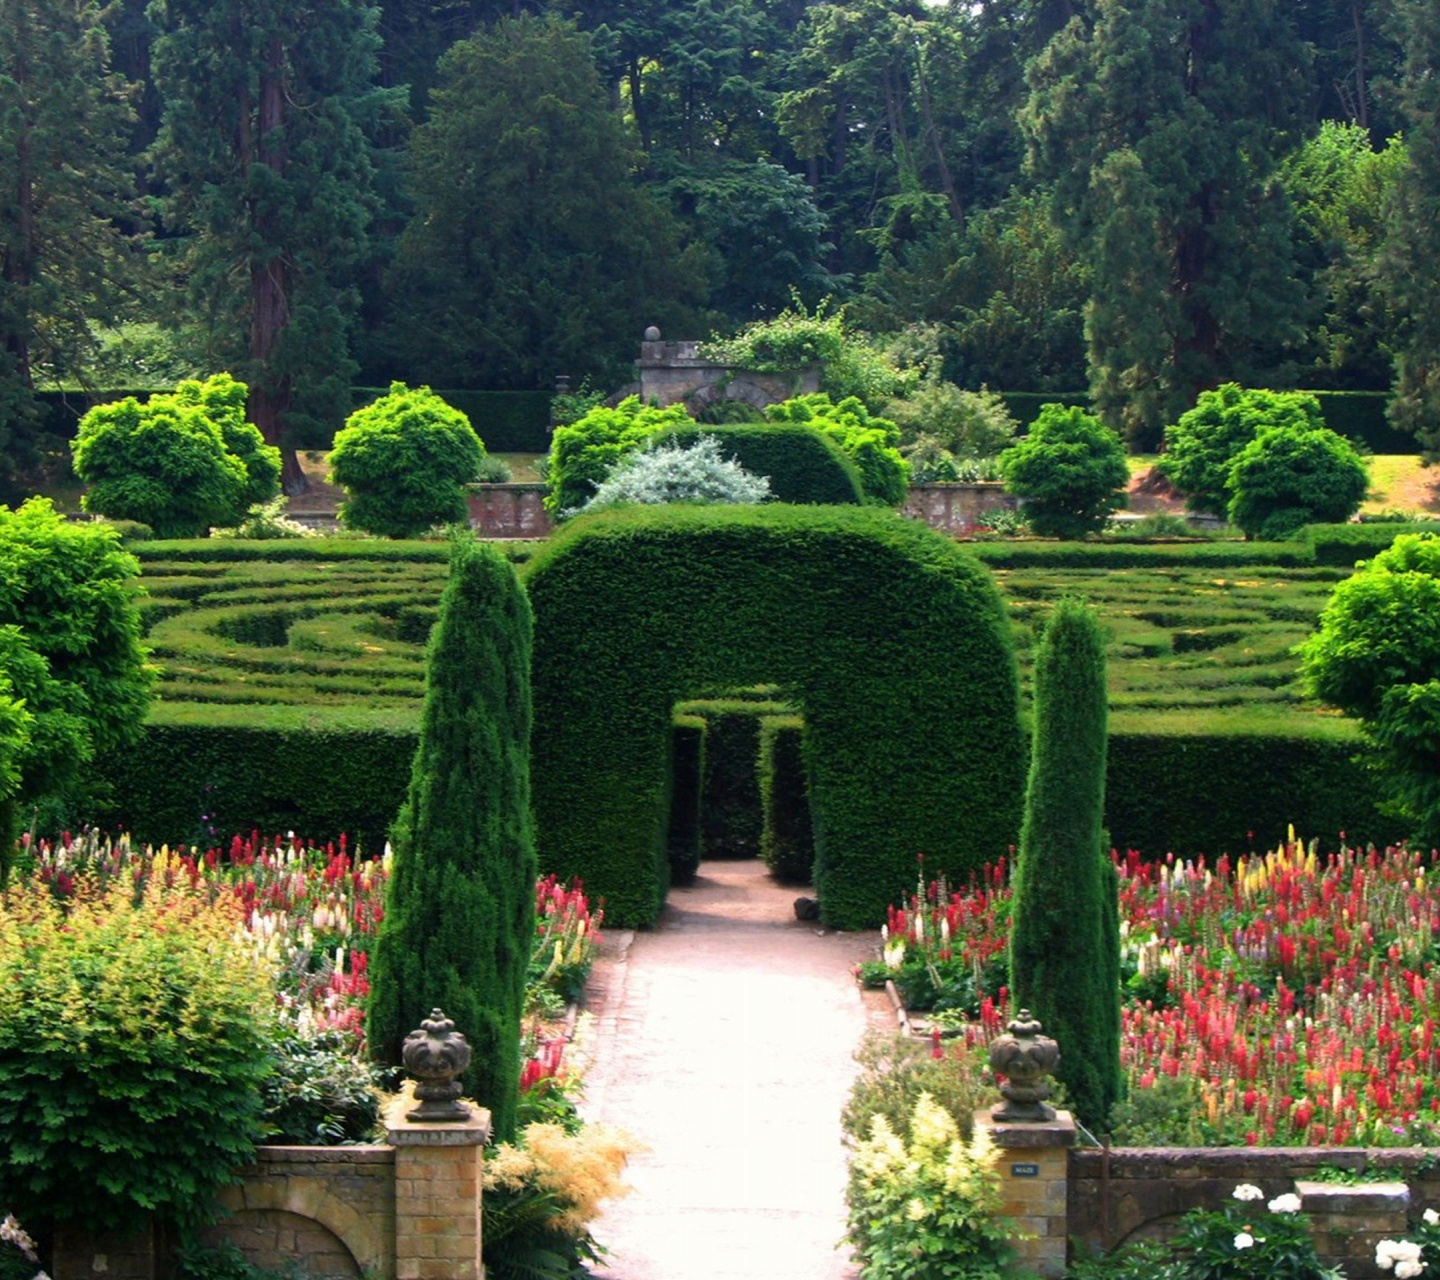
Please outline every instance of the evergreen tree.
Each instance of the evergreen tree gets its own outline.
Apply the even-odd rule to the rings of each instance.
[[[0,0],[0,199],[0,476],[33,460],[28,454],[35,427],[32,396],[37,370],[55,377],[75,377],[94,347],[93,326],[113,318],[129,272],[129,244],[114,220],[125,212],[134,184],[124,159],[131,114],[128,85],[111,71],[102,5],[85,0]]]
[[[1096,0],[1093,26],[1074,20],[1031,65],[1032,96],[1024,114],[1033,168],[1043,181],[1053,182],[1055,216],[1067,240],[1093,273],[1086,325],[1092,392],[1101,414],[1148,448],[1200,391],[1247,369],[1255,344],[1289,336],[1298,326],[1303,296],[1292,271],[1289,204],[1273,179],[1275,160],[1285,149],[1305,98],[1307,59],[1279,0]]]
[[[1036,657],[1034,680],[1034,738],[1015,879],[1010,956],[1013,1003],[1030,1009],[1061,1047],[1059,1076],[1082,1123],[1102,1126],[1121,1089],[1119,1053],[1119,967],[1116,882],[1104,844],[1103,818],[1107,739],[1107,699],[1103,641],[1096,615],[1081,602],[1060,600],[1043,634]]]
[[[451,571],[429,648],[421,730],[407,798],[393,828],[394,865],[387,908],[375,947],[367,1038],[376,1057],[396,1061],[403,1039],[436,1005],[444,1009],[475,1050],[465,1089],[491,1110],[496,1140],[514,1137],[520,1070],[520,1030],[525,982],[534,929],[534,887],[537,871],[529,782],[531,610],[513,569],[499,553],[465,534],[453,543]]]
[[[377,90],[377,9],[364,0],[154,0],[148,11],[158,30],[151,58],[165,110],[158,148],[161,172],[170,185],[169,218],[187,236],[185,260],[196,302],[216,331],[215,348],[250,387],[247,414],[269,444],[329,433],[350,408],[350,329],[359,301],[355,282],[370,257],[369,228],[378,208],[372,136],[398,112],[398,95]],[[285,455],[285,486],[291,492],[306,486],[292,447]]]
[[[694,332],[700,316],[687,304],[702,295],[706,255],[702,246],[687,256],[680,248],[680,229],[658,195],[633,181],[637,156],[620,115],[610,109],[594,65],[591,39],[568,22],[524,17],[502,21],[453,47],[444,59],[428,122],[413,133],[412,154],[416,213],[402,237],[389,281],[393,312],[382,343],[387,370],[436,385],[523,389],[550,385],[557,372],[619,382],[631,377],[634,346],[649,323],[671,332]]]
[[[1400,176],[1392,215],[1386,267],[1389,295],[1398,314],[1398,330],[1390,335],[1395,364],[1394,396],[1388,414],[1396,427],[1414,434],[1430,459],[1440,457],[1440,72],[1440,7],[1431,0],[1395,0],[1394,24],[1407,58],[1399,92],[1407,123],[1408,162]]]

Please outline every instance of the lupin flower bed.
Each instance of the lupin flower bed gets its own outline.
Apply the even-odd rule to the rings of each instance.
[[[1145,863],[1135,852],[1115,859],[1120,883],[1123,999],[1122,1055],[1129,1096],[1111,1119],[1117,1141],[1138,1144],[1440,1146],[1440,975],[1435,944],[1440,931],[1440,892],[1433,857],[1403,847],[1353,849],[1343,839],[1338,851],[1324,854],[1291,838],[1273,852],[1230,859]],[[923,881],[905,906],[891,909],[881,961],[862,967],[862,980],[895,979],[911,1008],[932,1008],[937,1026],[949,1024],[966,1047],[978,1048],[998,1034],[1010,1017],[1004,970],[1010,900],[1007,870],[1000,864],[963,892]]]
[[[153,881],[203,891],[211,902],[233,901],[237,917],[237,941],[264,954],[275,966],[279,1013],[296,1035],[312,1040],[317,1037],[357,1058],[362,1056],[369,944],[382,917],[391,857],[356,858],[344,839],[323,846],[295,837],[234,836],[227,848],[135,847],[124,834],[111,839],[92,832],[74,838],[67,833],[54,842],[23,838],[18,870],[65,900],[85,881],[102,890],[123,877],[138,891]],[[592,910],[580,884],[563,885],[550,875],[536,884],[536,931],[529,970],[528,1060],[521,1075],[527,1090],[563,1075],[564,1036],[553,1027],[553,1017],[581,993],[592,962],[604,912]]]

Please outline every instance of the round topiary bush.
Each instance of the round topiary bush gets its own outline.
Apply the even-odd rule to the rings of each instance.
[[[700,438],[713,438],[718,442],[721,452],[753,475],[768,477],[774,500],[786,503],[855,505],[862,500],[858,471],[837,443],[815,428],[806,424],[756,423],[706,427],[681,425],[664,430],[655,437],[655,444],[689,444]]]
[[[1028,435],[999,456],[1007,490],[1024,500],[1023,513],[1034,532],[1041,535],[1075,540],[1100,531],[1113,511],[1123,506],[1129,475],[1123,442],[1115,431],[1079,407],[1046,404],[1032,424]]]
[[[466,486],[477,478],[486,451],[466,416],[426,387],[412,388],[395,381],[386,395],[350,415],[344,428],[336,434],[329,460],[332,482],[343,487],[348,495],[339,512],[341,522],[349,527],[389,538],[418,537],[437,525],[456,524],[467,520]]]

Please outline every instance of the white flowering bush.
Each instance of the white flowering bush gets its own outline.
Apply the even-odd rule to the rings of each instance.
[[[854,1246],[862,1280],[975,1280],[1003,1274],[1011,1255],[1008,1224],[997,1216],[998,1188],[994,1176],[975,1160],[952,1115],[925,1092],[915,1104],[908,1143],[896,1134],[883,1114],[872,1117],[870,1137],[859,1143],[852,1158],[847,1199],[849,1207],[849,1240]]]
[[[1440,1213],[1431,1207],[1423,1211],[1421,1221],[1406,1238],[1399,1240],[1383,1240],[1377,1245],[1375,1259],[1378,1268],[1392,1274],[1400,1280],[1440,1280],[1440,1231]]]
[[[1336,1280],[1340,1273],[1319,1263],[1298,1195],[1285,1193],[1267,1201],[1263,1190],[1252,1184],[1242,1184],[1234,1190],[1230,1203],[1219,1212],[1196,1210],[1183,1217],[1175,1243],[1183,1257],[1182,1272],[1187,1280]]]
[[[35,1243],[12,1214],[7,1214],[0,1222],[0,1280],[49,1280],[48,1275],[41,1269]]]
[[[689,447],[660,446],[627,456],[613,469],[582,509],[588,511],[624,505],[649,505],[671,503],[712,504],[758,504],[771,497],[769,478],[748,473],[732,458],[725,458],[715,437],[704,437]]]

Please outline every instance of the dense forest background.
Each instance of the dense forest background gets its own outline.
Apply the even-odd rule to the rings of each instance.
[[[606,390],[627,381],[642,329],[656,323],[668,337],[704,337],[795,306],[844,305],[847,324],[963,387],[1089,392],[1101,413],[1144,448],[1204,389],[1230,379],[1278,388],[1392,390],[1391,422],[1440,448],[1440,6],[1433,0],[892,0],[505,0],[0,0],[0,458],[18,468],[33,440],[35,387],[160,385],[224,368],[251,384],[249,414],[270,440],[325,438],[350,410],[349,387],[400,378],[447,388],[544,389],[561,373]]]

